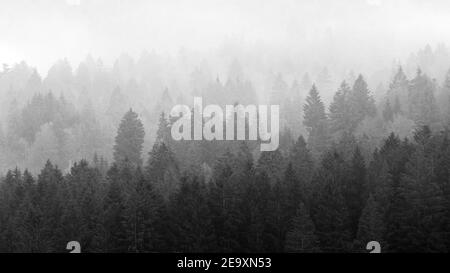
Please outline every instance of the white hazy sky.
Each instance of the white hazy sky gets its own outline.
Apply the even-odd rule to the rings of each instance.
[[[74,66],[90,53],[96,57],[100,57],[108,63],[124,51],[136,56],[143,50],[174,53],[182,47],[198,50],[214,49],[225,41],[235,39],[247,44],[262,44],[274,47],[297,47],[310,48],[312,54],[321,43],[332,42],[350,52],[359,51],[396,56],[414,51],[428,43],[433,44],[444,42],[450,45],[450,1],[442,0],[309,0],[187,0],[183,1],[167,0],[156,1],[128,0],[0,0],[0,63],[16,63],[24,60],[45,74],[50,65],[57,60],[66,57]]]

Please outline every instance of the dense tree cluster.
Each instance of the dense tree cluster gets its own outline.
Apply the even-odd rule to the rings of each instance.
[[[418,127],[412,139],[401,139],[393,133],[374,152],[370,161],[365,161],[362,150],[353,137],[344,145],[340,143],[329,147],[318,159],[314,157],[302,135],[284,151],[261,152],[256,159],[251,142],[241,141],[221,147],[221,151],[211,150],[209,141],[186,141],[176,142],[164,136],[170,128],[170,122],[161,114],[157,139],[146,163],[141,164],[143,131],[138,115],[131,110],[125,114],[119,127],[114,149],[116,159],[111,166],[96,157],[89,163],[85,160],[75,163],[66,175],[49,161],[35,178],[27,171],[9,170],[0,185],[0,252],[64,252],[68,241],[75,240],[81,242],[84,252],[358,252],[363,251],[366,243],[373,240],[381,242],[384,251],[417,251],[430,252],[447,251],[450,246],[450,145],[448,132],[432,133],[428,126]],[[190,167],[181,167],[181,153],[189,152]],[[201,158],[212,151],[214,159],[209,166]]]
[[[257,97],[252,84],[237,61],[232,61],[227,81],[205,76],[207,69],[200,67],[190,75],[192,93],[188,95],[163,87],[159,80],[152,55],[145,55],[137,63],[123,55],[108,73],[100,63],[88,58],[73,75],[67,61],[61,61],[51,69],[44,80],[23,65],[2,72],[0,90],[7,82],[17,94],[34,94],[27,100],[5,99],[0,127],[0,172],[8,168],[0,178],[0,252],[64,252],[68,241],[79,241],[86,252],[361,252],[369,241],[379,241],[384,252],[440,252],[450,250],[450,71],[439,82],[431,77],[435,69],[422,60],[427,50],[415,56],[424,69],[411,72],[411,64],[396,68],[388,88],[372,90],[363,75],[345,77],[332,98],[327,90],[332,88],[332,77],[326,68],[321,71],[314,84],[307,73],[300,81],[275,73],[266,94],[269,103],[280,105],[280,145],[277,151],[260,153],[258,141],[174,141],[170,134],[172,119],[166,115],[174,103],[187,103],[191,95],[203,96],[204,103],[249,104],[265,100]],[[141,90],[155,85],[162,91],[148,99]],[[26,80],[16,87],[19,73],[27,74]],[[154,105],[144,107],[141,102],[154,101]],[[61,92],[43,91],[47,88]]]

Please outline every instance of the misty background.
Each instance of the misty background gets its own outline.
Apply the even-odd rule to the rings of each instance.
[[[117,0],[23,1],[1,1],[0,6],[0,252],[66,252],[67,241],[79,241],[83,252],[220,252],[257,253],[270,252],[365,252],[368,241],[379,241],[383,252],[448,252],[450,248],[450,43],[450,7],[448,1],[391,1],[379,0],[355,1],[121,1]],[[175,120],[167,115],[175,104],[193,105],[193,96],[201,96],[204,104],[275,104],[280,106],[280,146],[276,151],[261,152],[258,141],[173,140],[170,129]],[[226,118],[239,118],[240,112]]]
[[[450,57],[446,44],[450,44],[449,38],[441,34],[449,32],[450,4],[446,1],[388,1],[378,0],[356,1],[130,1],[77,0],[57,1],[20,1],[2,1],[0,11],[0,64],[0,131],[3,139],[12,134],[14,125],[25,122],[18,136],[11,137],[17,144],[4,144],[0,164],[1,171],[18,166],[38,169],[49,156],[63,168],[70,166],[70,161],[81,158],[91,158],[95,152],[111,160],[114,138],[120,118],[131,107],[137,111],[145,123],[146,135],[144,154],[150,149],[155,138],[157,123],[161,111],[167,112],[176,103],[191,103],[193,95],[209,96],[209,102],[280,103],[271,99],[274,89],[285,84],[289,87],[299,84],[297,95],[304,100],[312,83],[316,84],[327,108],[343,79],[352,84],[361,72],[375,100],[379,103],[384,99],[391,81],[400,64],[408,78],[413,78],[418,67],[437,83],[444,82]],[[58,138],[67,151],[51,153],[51,130],[46,127],[55,120],[27,121],[37,127],[29,126],[22,114],[26,105],[32,103],[33,96],[49,94],[57,100],[62,99],[65,111],[72,121],[65,120]],[[83,126],[77,121],[83,114],[96,121],[97,139],[89,141],[83,138]],[[241,81],[223,91],[228,94],[222,99],[211,91],[216,84],[225,86],[235,80]],[[304,128],[299,128],[294,135],[306,134]]]

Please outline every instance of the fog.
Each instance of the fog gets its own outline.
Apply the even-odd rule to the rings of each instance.
[[[394,77],[400,66],[408,79],[413,79],[419,67],[435,86],[435,95],[439,93],[450,65],[449,41],[450,25],[450,4],[446,1],[388,1],[384,0],[308,1],[272,0],[224,1],[177,1],[63,0],[4,1],[0,3],[0,87],[0,147],[5,151],[0,158],[0,171],[17,166],[38,170],[48,158],[67,168],[72,161],[82,158],[91,158],[95,152],[111,161],[115,135],[120,119],[128,109],[133,108],[141,117],[146,131],[144,158],[151,148],[156,134],[160,112],[168,113],[175,103],[190,104],[194,96],[202,96],[206,103],[263,103],[280,104],[282,120],[295,136],[308,134],[302,123],[304,102],[314,82],[327,111],[342,81],[346,81],[351,87],[361,73],[378,108],[379,119]],[[84,129],[94,136],[86,140]],[[57,147],[51,147],[56,138],[58,142]],[[411,103],[404,101],[404,108]],[[396,96],[390,96],[393,104]]]
[[[371,252],[449,252],[450,246],[450,2],[446,0],[423,1],[413,0],[188,0],[184,1],[104,0],[0,0],[0,252],[64,252],[74,245],[72,252],[198,253],[365,252],[375,245]]]
[[[285,1],[216,1],[175,1],[65,0],[20,0],[16,1],[2,1],[0,5],[0,62],[13,64],[23,60],[36,67],[43,76],[57,59],[66,58],[75,66],[89,54],[100,58],[110,65],[122,52],[137,57],[144,50],[177,55],[181,47],[206,53],[217,49],[228,42],[249,50],[260,49],[262,54],[279,54],[293,58],[297,61],[314,61],[323,66],[332,61],[345,62],[348,69],[369,69],[380,62],[391,62],[393,58],[403,60],[409,54],[428,43],[432,45],[448,42],[449,37],[441,34],[450,31],[450,3],[444,0],[424,1],[349,0],[343,1]]]

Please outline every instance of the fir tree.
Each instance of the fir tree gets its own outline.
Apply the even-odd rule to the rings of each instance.
[[[389,89],[387,93],[387,99],[390,103],[394,105],[394,113],[398,114],[399,113],[405,113],[405,114],[409,112],[409,102],[408,89],[409,83],[407,78],[403,71],[402,67],[400,65],[398,69],[394,76],[392,81],[389,86]]]
[[[123,117],[119,127],[117,135],[115,139],[114,152],[114,157],[115,163],[120,165],[127,161],[134,166],[142,166],[142,160],[141,156],[144,140],[144,136],[145,134],[143,126],[139,119],[137,114],[130,109]]]
[[[315,85],[313,85],[307,98],[304,107],[304,118],[303,123],[307,129],[309,135],[308,140],[308,144],[313,154],[316,158],[320,156],[327,148],[328,142],[328,122],[327,117],[325,111],[325,107],[320,97]]]
[[[376,112],[376,108],[374,100],[362,75],[359,75],[353,86],[352,91],[350,98],[351,121],[352,119],[351,126],[352,129],[356,128],[360,122],[364,120],[367,117],[371,117],[375,116]]]
[[[149,155],[148,163],[146,169],[146,174],[148,179],[152,182],[154,186],[156,191],[158,192],[167,200],[171,194],[178,190],[179,186],[179,169],[173,154],[169,147],[163,142],[161,143],[155,143],[152,150]]]
[[[127,252],[129,244],[126,229],[126,198],[124,188],[124,183],[123,178],[127,178],[124,171],[119,170],[118,166],[113,165],[107,174],[108,186],[105,198],[103,212],[104,210],[104,224],[106,236],[105,241],[105,252]]]
[[[289,231],[286,236],[285,251],[287,252],[300,253],[304,253],[317,252],[320,250],[319,245],[319,241],[315,233],[315,229],[314,224],[311,219],[308,211],[303,203],[300,203],[295,216],[292,220]]]
[[[344,80],[341,85],[339,89],[334,96],[333,102],[331,103],[329,108],[330,128],[333,133],[341,133],[351,132],[352,128],[352,115],[350,105],[350,101],[351,89]]]
[[[434,95],[435,89],[434,83],[424,74],[418,69],[416,77],[412,80],[409,89],[409,107],[410,118],[415,121],[416,125],[421,126],[427,125],[429,126],[433,124],[436,120],[438,116],[438,111],[437,109]]]
[[[347,205],[350,219],[351,236],[355,239],[357,231],[359,220],[363,209],[365,197],[364,195],[365,191],[366,183],[366,169],[364,159],[359,148],[357,147],[354,152],[350,168],[343,193],[346,204]]]
[[[328,152],[323,159],[321,167],[317,172],[314,180],[315,186],[311,208],[311,215],[315,225],[317,235],[320,241],[320,248],[326,252],[343,252],[348,251],[350,247],[349,243],[351,235],[349,212],[346,206],[344,198],[342,194],[346,170],[345,163],[339,155],[335,152]]]

